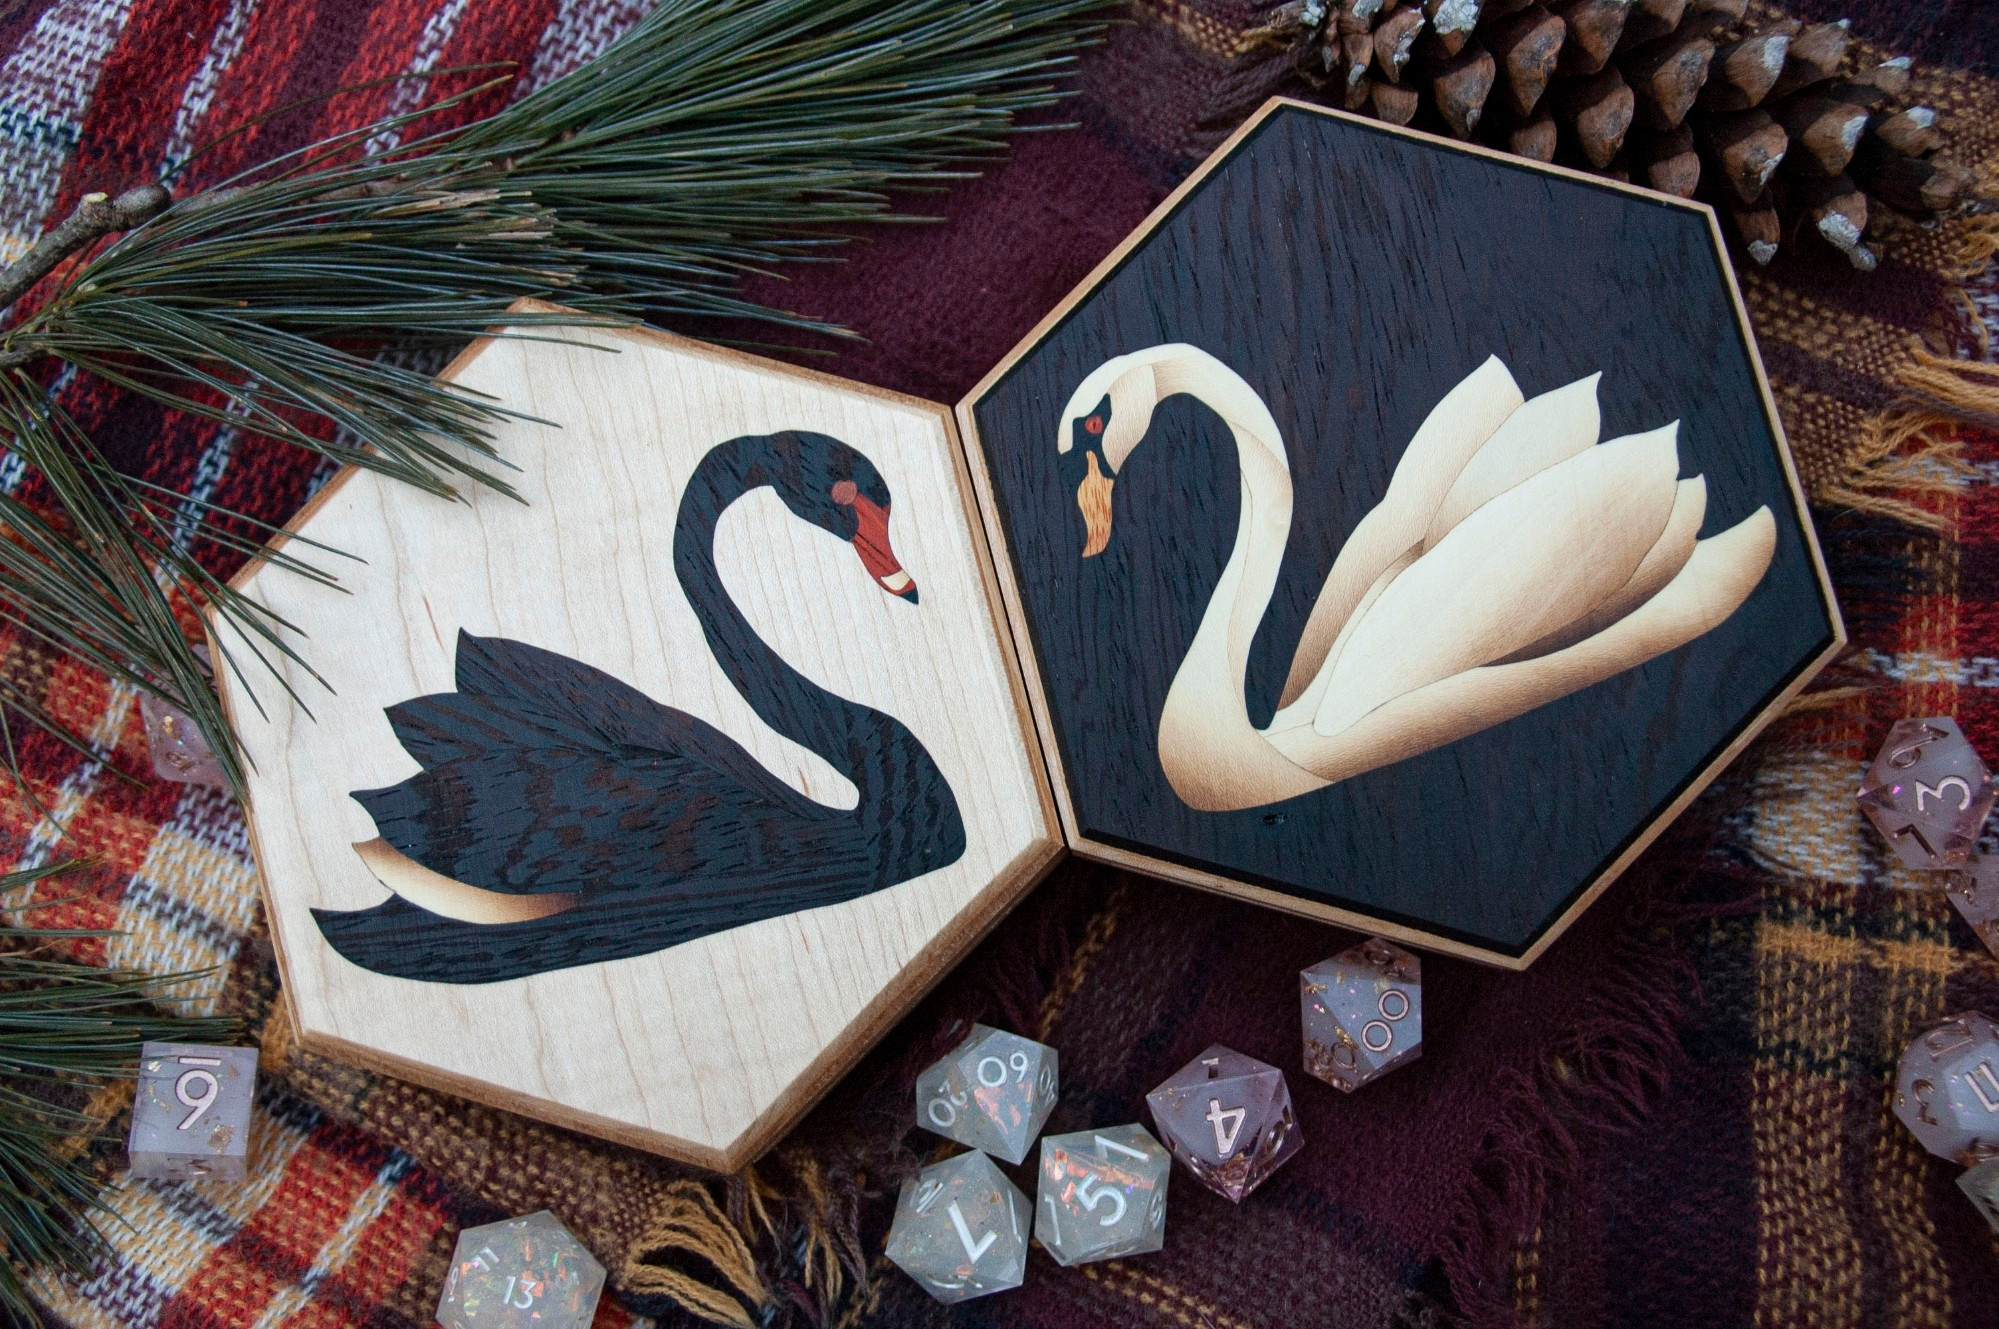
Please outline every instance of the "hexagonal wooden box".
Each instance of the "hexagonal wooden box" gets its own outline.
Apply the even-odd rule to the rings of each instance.
[[[1509,967],[1529,964],[1844,643],[1843,628],[1712,212],[1705,206],[1282,99],[1264,106],[959,405],[1069,845],[1083,855]]]
[[[493,337],[470,348],[447,375],[524,413],[496,438],[525,502],[482,491],[452,505],[362,471],[336,478],[291,529],[367,559],[336,591],[254,565],[237,583],[301,629],[331,694],[299,671],[288,679],[317,718],[267,688],[259,711],[224,669],[223,692],[252,761],[249,819],[293,1016],[306,1045],[594,1133],[716,1167],[736,1167],[775,1140],[1064,850],[1511,968],[1526,967],[1844,642],[1841,623],[1711,213],[1705,207],[1298,104],[1274,101],[1228,142],[956,409],[948,409],[654,332],[577,331],[569,344]]]
[[[366,471],[345,471],[292,523],[293,531],[366,558],[333,589],[254,565],[238,584],[305,632],[304,652],[331,690],[294,669],[288,678],[313,717],[267,686],[251,706],[225,670],[225,700],[255,768],[248,791],[251,830],[293,1018],[305,1046],[569,1126],[720,1169],[737,1167],[773,1142],[1049,865],[1061,850],[948,410],[657,333],[588,330],[548,340],[486,339],[464,353],[446,377],[552,423],[512,422],[496,438],[523,502],[476,489],[455,505]]]

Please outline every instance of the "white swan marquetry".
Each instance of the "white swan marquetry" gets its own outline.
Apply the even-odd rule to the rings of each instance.
[[[1086,558],[1109,545],[1115,477],[1146,434],[1157,404],[1180,393],[1199,399],[1229,426],[1240,458],[1241,516],[1232,552],[1166,696],[1159,722],[1158,755],[1173,790],[1192,808],[1223,812],[1285,800],[1461,739],[1627,670],[1694,640],[1729,618],[1761,581],[1774,553],[1777,526],[1768,506],[1710,538],[1698,539],[1707,497],[1702,478],[1678,478],[1677,424],[1598,443],[1597,374],[1526,401],[1504,364],[1492,357],[1448,392],[1415,432],[1380,503],[1357,524],[1335,561],[1298,643],[1275,715],[1263,730],[1250,722],[1244,688],[1252,639],[1273,594],[1291,525],[1293,489],[1281,432],[1258,394],[1223,362],[1195,346],[1171,343],[1111,359],[1084,378],[1061,415],[1057,449],[1087,452],[1077,500],[1087,522]]]

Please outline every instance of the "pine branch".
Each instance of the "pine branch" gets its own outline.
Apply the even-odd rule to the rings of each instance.
[[[0,1315],[17,1324],[39,1324],[23,1271],[46,1268],[83,1277],[107,1248],[91,1218],[106,1211],[84,1150],[103,1128],[82,1110],[90,1090],[106,1081],[135,1076],[140,1044],[148,1040],[216,1041],[233,1033],[231,1020],[169,1018],[156,1013],[151,1004],[172,1000],[197,973],[158,977],[97,967],[64,957],[61,944],[113,935],[102,931],[0,927],[0,1249]],[[77,865],[65,862],[41,869],[0,875],[0,898],[21,910],[20,893]]]
[[[0,622],[187,711],[239,789],[243,773],[235,742],[175,614],[191,598],[237,628],[257,658],[218,660],[245,681],[302,664],[287,625],[219,581],[198,561],[204,545],[244,552],[254,522],[120,475],[42,387],[37,366],[55,359],[182,412],[308,449],[451,498],[467,483],[507,490],[491,431],[518,414],[499,402],[406,371],[377,354],[381,346],[455,346],[504,321],[526,336],[649,315],[758,319],[829,335],[843,331],[818,319],[755,305],[735,292],[741,277],[791,261],[824,260],[855,223],[885,220],[891,190],[937,188],[1000,153],[1021,114],[1057,101],[1054,83],[1103,29],[1089,0],[667,0],[597,59],[484,120],[446,132],[435,117],[493,86],[482,82],[414,114],[338,135],[176,202],[158,185],[84,203],[1,278],[0,295],[47,294],[0,335],[0,429],[49,493],[46,514],[0,494]],[[14,719],[84,751],[84,738],[20,691],[0,681],[0,755],[22,791]],[[521,297],[553,299],[579,313],[509,317]],[[286,555],[287,568],[330,582],[330,573]],[[362,147],[387,140],[401,145],[369,156]]]

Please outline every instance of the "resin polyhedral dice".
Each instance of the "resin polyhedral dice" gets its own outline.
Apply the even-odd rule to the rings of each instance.
[[[1301,996],[1305,1070],[1310,1074],[1348,1092],[1420,1056],[1422,1033],[1421,963],[1416,956],[1379,938],[1371,939],[1301,972]]]
[[[1982,1013],[1968,1012],[1933,1025],[1910,1044],[1900,1059],[1893,1110],[1929,1151],[1967,1166],[1999,1156],[1999,1026]]]
[[[435,1318],[447,1329],[583,1329],[592,1323],[607,1271],[547,1210],[461,1231]]]
[[[148,693],[140,697],[141,713],[154,773],[160,778],[181,783],[198,784],[216,788],[226,788],[226,778],[208,743],[190,718],[176,707]]]
[[[1945,877],[1945,894],[1980,940],[1995,956],[1999,956],[1999,857],[1972,857],[1964,868],[1952,871]]]
[[[1999,1159],[1989,1160],[1969,1169],[1960,1175],[1957,1182],[1995,1232],[1999,1234]]]
[[[1204,1185],[1237,1204],[1303,1145],[1285,1079],[1277,1068],[1217,1044],[1211,1046],[1146,1096],[1160,1137],[1174,1156]]]
[[[1021,1163],[1056,1102],[1059,1084],[1057,1051],[1051,1047],[977,1023],[965,1039],[945,1057],[924,1071],[916,1082],[918,1124],[944,1136],[1014,1164]]]
[[[1953,719],[1946,717],[1900,720],[1891,729],[1858,794],[1862,807],[1905,864],[1918,869],[1961,868],[1968,860],[1995,800],[1990,774]]]
[[[1018,1287],[1024,1277],[1030,1219],[1026,1198],[983,1152],[973,1151],[928,1167],[903,1184],[885,1255],[940,1302],[953,1303]]]
[[[1129,1125],[1048,1137],[1042,1139],[1034,1234],[1052,1257],[1065,1266],[1156,1251],[1162,1247],[1171,1156],[1140,1124]]]
[[[144,1179],[241,1181],[246,1174],[250,1122],[258,1054],[255,1048],[149,1042],[142,1045],[128,1147],[132,1177]]]

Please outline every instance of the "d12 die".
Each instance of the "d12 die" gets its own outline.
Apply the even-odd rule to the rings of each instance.
[[[1054,1048],[978,1023],[954,1050],[921,1074],[916,1084],[918,1124],[947,1137],[1015,1164],[1020,1164],[1055,1104],[1058,1091],[1058,1056]]]
[[[1946,896],[1982,942],[1995,956],[1999,956],[1999,857],[1976,856],[1964,868],[1950,872],[1945,879]]]
[[[1308,1073],[1348,1092],[1420,1056],[1422,1033],[1421,963],[1415,955],[1376,937],[1301,972],[1301,994],[1305,1068]]]
[[[607,1272],[552,1213],[545,1211],[461,1231],[435,1318],[447,1329],[582,1329],[592,1323]]]
[[[1065,1266],[1156,1251],[1163,1245],[1170,1155],[1141,1125],[1130,1125],[1049,1137],[1042,1139],[1034,1235],[1057,1261]]]
[[[940,1302],[953,1303],[1019,1287],[1024,1277],[1030,1220],[1024,1195],[1010,1183],[987,1155],[976,1150],[928,1167],[903,1185],[886,1247],[886,1256]]]
[[[1893,1110],[1929,1151],[1967,1166],[1999,1155],[1999,1026],[1982,1013],[1972,1012],[1951,1017],[1929,1028],[1910,1044],[1900,1059]]]
[[[1995,1232],[1999,1232],[1999,1159],[1989,1160],[1969,1169],[1960,1175],[1957,1182]]]
[[[241,1181],[246,1174],[249,1131],[258,1055],[255,1048],[149,1042],[142,1045],[128,1148],[133,1178]]]
[[[1963,866],[1967,862],[1995,800],[1990,774],[1953,719],[1946,717],[1900,720],[1892,728],[1858,795],[1864,810],[1906,865],[1921,869],[1949,869]]]
[[[1303,1145],[1283,1073],[1272,1066],[1217,1044],[1210,1047],[1146,1096],[1160,1137],[1175,1157],[1206,1186],[1233,1202],[1240,1202]]]

